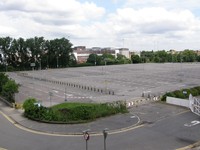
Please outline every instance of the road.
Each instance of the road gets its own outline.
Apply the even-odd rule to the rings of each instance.
[[[150,104],[130,109],[134,113],[140,114],[141,120],[141,126],[132,130],[116,133],[114,134],[110,133],[107,138],[107,149],[112,150],[160,150],[160,149],[164,150],[175,149],[183,147],[194,143],[200,140],[200,118],[194,114],[187,110],[177,107],[165,105],[155,104]],[[28,131],[19,129],[15,125],[11,123],[0,113],[0,147],[10,150],[42,150],[66,150],[64,149],[76,150],[85,149],[85,142],[83,136],[57,135],[51,136],[53,135],[38,134],[32,133]],[[91,138],[88,142],[88,149],[94,150],[98,150],[103,149],[103,136],[101,135],[96,136],[91,134]]]

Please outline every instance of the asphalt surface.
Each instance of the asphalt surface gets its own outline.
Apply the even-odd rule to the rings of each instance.
[[[134,149],[153,150],[161,149],[164,150],[175,149],[187,146],[197,142],[200,140],[200,133],[199,129],[200,125],[199,117],[191,112],[187,109],[180,107],[165,104],[158,102],[154,103],[149,103],[131,108],[130,113],[123,115],[122,114],[98,120],[87,124],[71,125],[59,125],[45,124],[29,120],[21,115],[24,112],[5,106],[5,103],[0,103],[0,121],[1,121],[0,128],[0,146],[10,150],[21,150],[25,149],[36,150],[44,149],[48,150],[59,149],[57,150],[69,149],[76,150],[85,148],[85,145],[82,132],[83,130],[90,129],[90,133],[91,137],[89,141],[89,149],[103,149],[102,137],[103,139],[102,131],[105,127],[109,129],[107,143],[108,149],[113,150],[130,150]],[[195,120],[198,124],[194,124]]]
[[[10,76],[12,78],[22,85],[21,87],[20,93],[15,95],[18,102],[23,102],[26,98],[30,97],[34,97],[48,105],[50,104],[49,99],[49,92],[53,92],[52,101],[54,103],[58,103],[63,102],[65,98],[69,101],[96,102],[107,102],[121,100],[131,101],[140,98],[143,96],[148,97],[148,95],[153,96],[159,96],[164,94],[165,92],[170,91],[197,86],[199,86],[200,76],[200,67],[199,63],[173,63],[155,64],[138,64],[116,65],[106,66],[84,67],[75,68],[55,69],[42,70],[18,72],[14,73],[8,73]]]
[[[13,108],[7,107],[5,103],[0,102],[1,111],[12,119],[15,124],[18,124],[29,129],[31,129],[37,131],[49,133],[54,133],[66,135],[82,135],[84,130],[90,129],[90,133],[92,134],[96,134],[101,133],[103,129],[108,128],[110,132],[116,132],[130,129],[134,127],[140,123],[140,120],[138,116],[132,113],[120,114],[117,115],[104,118],[98,119],[95,121],[89,123],[75,124],[51,124],[34,121],[28,119],[23,116],[23,110],[17,110]]]
[[[120,114],[112,117],[102,118],[90,123],[76,125],[52,124],[41,123],[29,120],[23,117],[23,111],[7,107],[4,103],[0,103],[0,133],[0,146],[10,150],[21,150],[30,149],[39,150],[43,149],[52,150],[56,149],[58,150],[69,149],[76,150],[84,149],[84,141],[82,135],[83,130],[89,129],[92,137],[90,140],[90,149],[102,149],[102,129],[109,128],[108,149],[113,150],[120,150],[145,149],[150,150],[161,149],[165,150],[180,148],[200,141],[200,131],[199,129],[200,121],[199,117],[184,108],[160,103],[151,103],[145,97],[145,104],[138,103],[128,110],[131,112],[127,114]],[[144,64],[132,65],[106,66],[77,68],[55,69],[36,71],[9,73],[10,77],[14,79],[21,84],[19,94],[16,94],[16,102],[21,103],[26,99],[30,97],[37,98],[42,105],[49,106],[64,102],[66,98],[68,102],[109,102],[119,100],[125,100],[129,102],[141,101],[141,97],[142,93],[158,96],[168,91],[172,91],[177,89],[190,87],[199,86],[200,65],[195,63],[179,64]],[[54,82],[47,82],[47,80],[64,82],[71,84],[65,85]],[[114,91],[114,95],[106,93],[107,90]],[[28,74],[29,78],[22,75],[23,73]],[[102,89],[104,92],[98,92],[97,89]],[[49,92],[53,93],[51,98]],[[90,89],[84,89],[85,86]],[[93,87],[93,91],[89,88]],[[13,141],[11,145],[9,141]],[[96,89],[94,92],[94,86]]]

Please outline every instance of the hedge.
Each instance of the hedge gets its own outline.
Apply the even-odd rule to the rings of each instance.
[[[64,103],[60,104],[50,107],[46,107],[37,105],[36,100],[37,99],[27,99],[23,105],[24,110],[25,108],[24,115],[30,119],[46,122],[59,123],[79,123],[91,121],[96,119],[97,118],[113,115],[119,113],[124,113],[128,112],[126,107],[126,103],[121,101],[110,103],[97,104],[91,103]]]
[[[194,96],[199,96],[200,94],[200,86],[196,86],[198,87],[194,87],[189,89],[185,89],[177,90],[172,92],[168,92],[162,96],[161,101],[166,101],[166,98],[167,96],[172,97],[186,99],[188,99],[190,94],[192,94]]]

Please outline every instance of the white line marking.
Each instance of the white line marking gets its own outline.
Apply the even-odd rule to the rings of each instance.
[[[200,121],[194,120],[195,121],[191,121],[191,123],[188,123],[184,124],[184,126],[189,127],[190,127],[200,124]]]

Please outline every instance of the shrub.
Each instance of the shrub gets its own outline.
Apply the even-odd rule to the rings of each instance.
[[[36,99],[32,98],[30,98],[26,100],[25,101],[23,104],[23,107],[25,111],[24,110],[25,115],[31,116],[30,115],[34,114],[35,108],[34,102],[35,103],[36,103]]]
[[[191,90],[191,94],[194,96],[198,96],[200,94],[197,89],[193,88]]]
[[[9,102],[14,103],[15,101],[14,94],[18,92],[19,85],[14,82],[16,81],[12,80],[8,80],[5,84],[4,86],[3,84],[2,90],[2,94]]]
[[[198,92],[198,95],[200,95],[200,86],[198,87],[194,87],[194,90],[195,88]]]
[[[176,98],[183,98],[183,99],[187,97],[182,93],[184,92],[177,90],[172,93],[174,93]]]
[[[173,97],[185,99],[185,98],[189,98],[189,95],[192,94],[193,96],[197,96],[200,95],[200,87],[193,87],[195,88],[187,89],[177,90],[173,92],[168,92],[162,96],[161,101],[166,101],[166,97],[168,96]],[[185,90],[186,93],[184,93]]]
[[[175,92],[168,92],[162,96],[161,101],[166,101],[166,98],[167,96],[171,97],[175,97],[177,96],[173,93]]]
[[[65,103],[56,105],[50,108],[47,108],[42,106],[38,107],[39,106],[35,105],[36,101],[35,99],[29,99],[24,102],[23,106],[25,110],[25,116],[31,119],[44,121],[57,122],[67,122],[69,123],[90,121],[95,119],[101,117],[109,116],[118,113],[123,113],[128,112],[126,108],[126,103],[124,102],[104,103],[104,104],[84,103]]]

